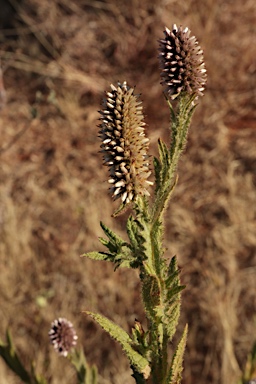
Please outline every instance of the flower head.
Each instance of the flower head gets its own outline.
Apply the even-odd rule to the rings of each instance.
[[[207,77],[206,72],[203,54],[202,50],[194,36],[190,36],[191,31],[187,28],[183,29],[180,25],[179,29],[174,23],[172,30],[169,30],[166,26],[164,33],[166,37],[158,42],[160,42],[159,55],[160,66],[162,70],[161,76],[163,79],[161,83],[166,86],[168,94],[170,95],[172,99],[176,98],[181,92],[185,92],[191,95],[202,96]]]
[[[67,356],[70,349],[76,345],[77,337],[75,330],[72,323],[64,318],[58,318],[52,322],[50,331],[49,332],[49,336],[50,340],[53,345],[54,349],[61,355],[63,356]]]
[[[121,198],[123,205],[126,205],[133,201],[137,195],[149,195],[147,188],[151,182],[147,180],[150,174],[147,150],[148,152],[149,139],[145,137],[144,128],[145,124],[143,120],[144,118],[142,111],[142,107],[137,95],[134,95],[134,89],[129,87],[126,82],[116,84],[117,86],[111,85],[111,92],[106,92],[106,99],[103,100],[103,110],[100,111],[101,117],[101,121],[99,135],[102,141],[101,150],[103,154],[104,164],[109,167],[109,173],[110,177],[108,181],[111,185],[110,191],[114,200]]]

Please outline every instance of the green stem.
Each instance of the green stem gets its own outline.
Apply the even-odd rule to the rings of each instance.
[[[193,104],[193,98],[185,96],[180,99],[178,111],[176,115],[170,103],[169,102],[172,120],[172,138],[169,152],[165,156],[161,155],[164,159],[162,162],[162,174],[161,185],[157,192],[153,206],[152,213],[148,225],[149,237],[151,253],[149,257],[149,262],[153,270],[154,276],[157,282],[159,295],[157,305],[155,305],[155,300],[147,296],[146,300],[151,300],[150,306],[152,309],[151,313],[156,315],[150,320],[155,324],[151,324],[151,333],[157,332],[157,350],[152,356],[154,360],[152,362],[152,384],[164,384],[166,377],[168,365],[168,355],[167,351],[168,341],[168,335],[161,318],[161,311],[164,311],[165,306],[166,292],[165,280],[166,276],[166,267],[163,267],[162,243],[163,223],[162,217],[164,211],[167,206],[176,183],[174,179],[179,159],[186,143],[188,129],[194,109]]]
[[[171,193],[176,183],[176,180],[175,182],[171,184],[173,178],[168,177],[164,182],[170,184],[165,190],[160,190],[157,196],[156,197],[156,202],[155,202],[153,211],[151,219],[152,227],[154,227],[154,224],[160,220],[163,212],[168,203]]]
[[[195,96],[189,96],[185,94],[180,96],[178,110],[176,114],[169,100],[167,100],[170,109],[172,125],[171,130],[171,142],[168,159],[166,159],[166,164],[168,167],[168,171],[164,173],[164,178],[162,181],[162,185],[157,194],[153,208],[152,219],[151,217],[152,224],[162,219],[163,212],[169,201],[172,191],[176,184],[176,180],[173,182],[177,168],[178,162],[186,143],[188,130],[195,107],[194,103]]]

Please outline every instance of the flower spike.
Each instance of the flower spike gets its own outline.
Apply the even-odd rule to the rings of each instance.
[[[191,31],[187,27],[183,29],[180,25],[179,29],[175,23],[170,31],[166,26],[164,33],[166,38],[160,40],[159,56],[160,66],[162,70],[161,76],[163,80],[162,80],[161,84],[165,86],[167,92],[172,99],[175,99],[182,92],[188,93],[190,95],[202,96],[207,77],[206,72],[203,54],[202,50],[194,36],[190,36]]]
[[[104,162],[109,168],[109,173],[110,177],[108,181],[111,185],[110,190],[114,200],[121,198],[123,208],[136,199],[137,195],[149,195],[147,189],[151,182],[147,180],[151,173],[149,169],[148,154],[149,139],[145,137],[144,126],[145,126],[141,103],[138,99],[138,95],[134,95],[134,89],[129,87],[126,82],[116,84],[117,86],[111,85],[111,91],[106,93],[106,97],[103,101],[103,110],[100,111],[101,117],[101,121],[99,135],[102,141],[101,145]]]

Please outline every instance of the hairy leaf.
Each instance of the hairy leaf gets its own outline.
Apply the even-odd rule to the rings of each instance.
[[[130,243],[133,250],[134,251],[136,251],[138,248],[139,247],[141,238],[139,237],[140,233],[140,229],[138,221],[137,221],[131,216],[130,216],[127,221],[127,227],[126,225],[127,231],[127,233],[129,237]]]
[[[185,350],[187,337],[188,327],[186,324],[181,339],[178,345],[172,360],[171,368],[170,368],[166,384],[180,384],[182,377],[182,373],[183,367],[182,362],[183,364],[183,358]]]
[[[119,236],[104,224],[101,221],[100,224],[104,232],[109,239],[112,244],[118,246],[119,244],[119,246],[125,243],[125,241]]]
[[[161,185],[161,165],[159,160],[155,157],[154,156],[153,162],[155,174],[155,194],[157,193]]]
[[[112,255],[107,253],[102,252],[98,252],[94,251],[96,252],[89,252],[82,255],[80,256],[83,257],[87,257],[94,260],[109,260],[110,257],[112,257]]]
[[[131,366],[134,366],[139,373],[142,373],[145,378],[149,377],[150,371],[149,362],[145,358],[132,348],[133,341],[130,337],[127,332],[126,332],[120,327],[105,317],[101,315],[86,311],[85,313],[89,315],[112,337],[120,343],[130,362]]]

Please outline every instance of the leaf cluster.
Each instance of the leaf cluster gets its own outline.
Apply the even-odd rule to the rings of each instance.
[[[81,256],[84,256],[95,260],[99,260],[110,261],[115,265],[115,270],[119,267],[136,268],[140,268],[146,258],[146,251],[145,247],[146,241],[143,235],[143,226],[141,221],[130,216],[127,221],[127,233],[130,243],[124,240],[104,224],[101,222],[101,226],[107,238],[99,238],[100,242],[107,248],[107,252],[90,252]]]

